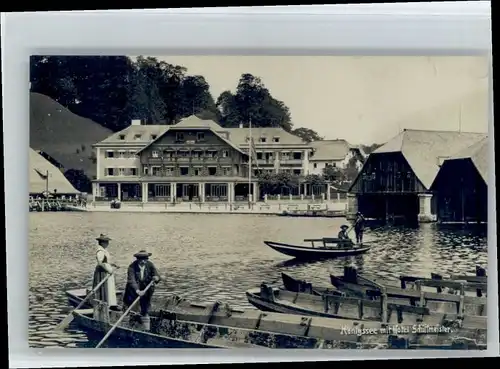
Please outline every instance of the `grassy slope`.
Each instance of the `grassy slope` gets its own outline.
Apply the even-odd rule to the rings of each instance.
[[[58,103],[47,96],[36,93],[30,93],[30,147],[36,150],[40,150],[44,151],[62,164],[65,170],[70,169],[83,169],[90,178],[95,175],[96,171],[95,166],[90,158],[92,151],[92,144],[101,141],[113,133],[109,129],[105,128],[89,119],[84,118],[74,114]]]

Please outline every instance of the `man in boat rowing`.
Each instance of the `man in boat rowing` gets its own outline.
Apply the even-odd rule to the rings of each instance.
[[[354,227],[355,232],[356,236],[356,243],[361,244],[362,244],[363,237],[364,227],[365,218],[363,216],[361,212],[357,212]]]
[[[108,280],[95,292],[95,299],[107,303],[110,309],[114,310],[118,310],[117,303],[115,281],[114,275],[112,274],[117,265],[110,263],[110,255],[107,249],[109,245],[110,238],[103,234],[96,238],[98,245],[96,249],[96,256],[97,264],[94,272],[93,283],[93,289],[104,279],[109,276]]]
[[[156,285],[160,280],[160,276],[154,264],[148,259],[152,254],[143,250],[133,255],[137,259],[129,265],[128,271],[127,282],[123,299],[124,305],[124,309],[126,309],[140,296],[140,312],[144,329],[150,330],[149,311],[154,290],[154,285],[150,287],[147,291],[143,291],[153,280]]]

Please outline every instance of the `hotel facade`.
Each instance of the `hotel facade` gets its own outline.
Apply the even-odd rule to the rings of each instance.
[[[131,125],[94,145],[96,152],[97,175],[93,183],[93,194],[95,201],[109,201],[116,198],[121,201],[192,202],[219,201],[229,202],[240,201],[259,200],[261,196],[256,175],[258,170],[277,173],[288,172],[297,175],[308,175],[309,157],[313,149],[300,138],[289,133],[280,128],[251,128],[254,150],[250,150],[251,146],[250,129],[242,127],[236,128],[224,128],[210,120],[204,120],[192,116],[181,120],[177,125],[141,125],[140,121],[133,121]],[[307,186],[301,186],[300,193],[307,196]],[[253,152],[250,169],[249,151]]]

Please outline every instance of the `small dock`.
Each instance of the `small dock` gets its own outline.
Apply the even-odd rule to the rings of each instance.
[[[30,199],[29,204],[29,212],[40,212],[75,211],[87,211],[85,202],[79,202],[74,200],[54,199]]]

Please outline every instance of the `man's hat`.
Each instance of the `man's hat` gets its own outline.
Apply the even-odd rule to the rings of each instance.
[[[99,237],[96,238],[97,241],[104,241],[108,242],[112,239],[107,236],[101,233]]]
[[[346,225],[341,225],[341,227],[339,228],[343,229],[347,229],[350,227]]]
[[[153,254],[145,251],[145,250],[138,251],[140,252],[134,254],[133,256],[138,259],[146,259],[150,257]]]

